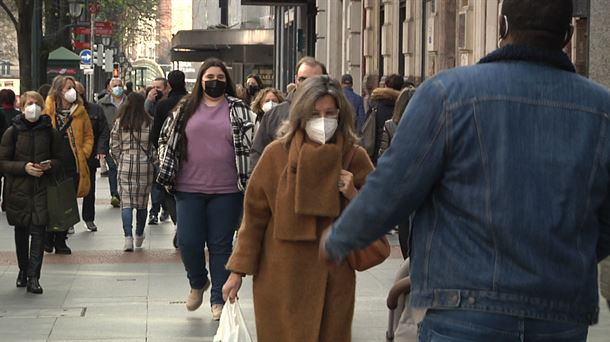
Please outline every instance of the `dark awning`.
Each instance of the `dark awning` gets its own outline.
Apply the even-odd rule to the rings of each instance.
[[[209,29],[207,30],[192,30],[180,31],[175,34],[172,39],[172,44],[171,57],[172,61],[202,61],[210,57],[217,57],[228,63],[247,63],[268,64],[273,58],[274,29]]]

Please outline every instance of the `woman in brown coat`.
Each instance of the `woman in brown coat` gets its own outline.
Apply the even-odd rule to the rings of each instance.
[[[325,75],[308,79],[298,88],[290,113],[290,120],[283,129],[283,137],[268,146],[254,170],[245,195],[243,222],[234,251],[226,267],[232,272],[223,289],[223,295],[233,302],[237,296],[244,275],[253,275],[254,304],[258,341],[291,341],[306,342],[329,341],[351,341],[351,324],[354,308],[355,272],[345,263],[330,272],[324,262],[318,259],[318,242],[322,233],[340,213],[364,182],[366,175],[374,169],[365,150],[354,145],[356,138],[353,132],[353,112],[337,81],[331,80]],[[349,165],[345,171],[343,165]]]

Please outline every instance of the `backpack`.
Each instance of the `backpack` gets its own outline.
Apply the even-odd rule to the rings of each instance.
[[[372,107],[374,108],[370,108],[366,118],[362,126],[360,140],[360,144],[367,152],[371,159],[374,155],[375,151],[376,125],[376,121],[377,107]]]

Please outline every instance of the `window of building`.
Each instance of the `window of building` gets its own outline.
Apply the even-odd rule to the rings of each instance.
[[[460,0],[461,4],[462,7],[466,7],[469,6],[469,0]]]
[[[461,49],[465,49],[466,47],[466,13],[459,13],[458,20],[458,27],[457,36],[458,48]]]

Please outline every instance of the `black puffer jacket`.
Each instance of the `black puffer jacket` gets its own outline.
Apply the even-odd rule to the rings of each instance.
[[[391,88],[376,88],[372,94],[370,100],[369,110],[376,112],[375,123],[375,137],[374,154],[372,158],[373,162],[375,165],[379,156],[378,154],[382,139],[383,128],[386,121],[392,118],[395,104],[400,92]]]
[[[14,118],[11,126],[6,131],[2,138],[0,145],[0,171],[4,174],[6,181],[3,195],[8,223],[15,226],[46,225],[48,221],[46,189],[51,179],[52,174],[61,170],[61,138],[56,130],[52,127],[50,118],[44,114],[35,124],[30,123],[20,116]],[[25,165],[29,162],[37,163],[46,160],[51,160],[52,168],[39,178],[26,174]]]

